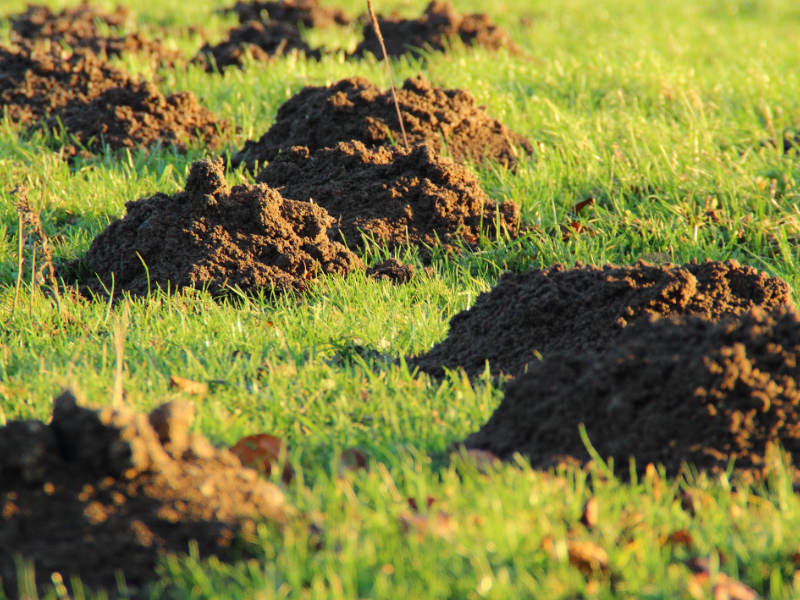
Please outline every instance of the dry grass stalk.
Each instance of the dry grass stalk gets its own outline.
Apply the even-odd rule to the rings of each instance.
[[[52,287],[53,292],[58,296],[58,284],[52,258],[52,244],[43,229],[40,215],[30,202],[25,188],[18,185],[10,193],[16,198],[14,203],[18,216],[18,272],[14,302],[15,308],[21,284],[25,262],[25,247],[30,248],[30,256],[31,282],[32,288],[37,285],[48,284]],[[39,259],[37,266],[37,254]]]

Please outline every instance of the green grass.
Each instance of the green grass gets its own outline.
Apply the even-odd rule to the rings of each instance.
[[[163,561],[153,598],[691,598],[690,573],[681,561],[690,556],[710,557],[713,566],[773,599],[800,598],[797,558],[800,498],[781,474],[760,487],[732,487],[727,478],[661,479],[625,483],[604,477],[602,471],[537,473],[521,462],[479,473],[468,461],[450,457],[448,449],[487,420],[502,396],[489,377],[470,381],[456,371],[441,383],[407,369],[402,358],[422,352],[446,335],[448,319],[492,286],[503,270],[563,263],[629,263],[642,256],[683,262],[693,258],[736,259],[784,278],[799,297],[800,167],[797,160],[760,143],[800,123],[800,76],[798,72],[800,9],[792,0],[695,1],[569,0],[559,3],[531,1],[493,4],[492,15],[525,51],[521,56],[458,48],[449,54],[393,62],[396,82],[421,71],[438,86],[467,88],[494,115],[535,142],[536,156],[512,174],[496,167],[477,170],[490,197],[514,199],[536,231],[517,241],[485,242],[476,253],[437,258],[428,272],[411,251],[421,276],[399,287],[367,280],[361,275],[325,279],[303,300],[217,302],[199,292],[122,302],[118,305],[47,297],[25,283],[14,303],[17,274],[17,220],[10,189],[25,185],[61,260],[78,257],[130,199],[181,189],[191,161],[205,154],[201,147],[181,156],[167,150],[100,157],[68,167],[42,140],[6,123],[0,129],[0,419],[49,418],[52,397],[66,384],[97,406],[110,403],[115,365],[113,327],[125,305],[131,312],[125,343],[123,382],[128,403],[144,411],[170,397],[170,374],[213,383],[211,393],[198,402],[196,428],[220,446],[261,430],[286,439],[298,477],[286,489],[288,498],[322,526],[322,545],[298,524],[281,533],[264,527],[253,560],[230,565],[194,555]],[[384,68],[374,60],[348,62],[340,52],[317,63],[294,57],[211,76],[196,66],[159,73],[164,91],[193,90],[212,111],[240,127],[225,140],[229,154],[268,129],[279,105],[302,87],[359,74],[385,86]],[[200,22],[218,40],[234,18],[212,14],[227,1],[140,0],[131,7],[147,26],[173,28]],[[568,537],[595,542],[608,553],[612,574],[587,578],[567,561]],[[401,522],[411,496],[423,505],[429,495],[437,500],[423,515],[449,514],[442,532],[406,532]],[[368,455],[371,468],[338,477],[337,453],[355,445]],[[591,195],[597,201],[577,217],[594,232],[563,239],[560,232],[574,205]],[[352,47],[359,33],[354,29],[308,34],[314,42]],[[600,503],[600,524],[590,532],[577,523],[589,496]],[[425,2],[376,2],[378,10],[418,14]],[[190,55],[202,44],[200,37],[180,33],[169,40]],[[665,542],[670,533],[685,529],[694,541],[690,549]],[[153,68],[135,57],[123,60],[126,68],[150,77]],[[696,516],[680,507],[686,493],[699,499]],[[485,2],[457,1],[462,12],[484,10]],[[5,0],[3,11],[21,11],[24,0]],[[355,15],[363,3],[348,0],[339,4]]]

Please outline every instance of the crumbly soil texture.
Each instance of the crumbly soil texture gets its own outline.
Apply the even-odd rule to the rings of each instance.
[[[28,125],[72,102],[88,102],[108,89],[123,85],[129,81],[129,77],[92,53],[84,50],[67,51],[56,45],[41,45],[20,47],[0,47],[0,109],[6,112],[12,122]]]
[[[461,165],[438,155],[429,145],[419,145],[410,149],[382,147],[368,148],[361,142],[341,142],[334,147],[311,152],[307,147],[296,147],[281,154],[259,173],[257,180],[277,189],[287,198],[313,202],[327,210],[335,220],[334,236],[340,236],[351,247],[361,247],[364,237],[392,250],[411,244],[420,246],[425,257],[429,248],[439,245],[451,252],[461,244],[476,245],[481,234],[492,236],[501,230],[515,235],[519,227],[519,208],[512,200],[498,204],[487,197],[474,174]]]
[[[97,294],[125,291],[142,296],[157,288],[176,290],[185,287],[206,288],[213,293],[225,293],[234,285],[247,293],[305,291],[312,279],[323,273],[344,274],[354,269],[365,269],[361,260],[344,246],[329,237],[328,231],[335,221],[320,205],[286,199],[265,184],[228,186],[224,178],[222,161],[201,160],[192,165],[184,191],[170,196],[161,193],[126,204],[127,214],[107,227],[92,243],[87,253],[72,270],[83,273],[86,289]]]
[[[133,53],[142,53],[150,55],[163,64],[172,65],[180,58],[180,52],[167,48],[158,41],[148,39],[138,32],[127,32],[132,20],[129,10],[120,5],[111,13],[84,3],[56,12],[52,11],[49,7],[41,5],[29,5],[24,12],[8,17],[11,24],[11,37],[14,42],[23,45],[44,41],[59,44],[65,44],[73,48],[81,48],[110,57]]]
[[[232,158],[234,166],[244,163],[249,170],[257,163],[265,164],[293,146],[307,146],[311,151],[334,146],[341,141],[358,140],[369,146],[399,145],[404,143],[391,91],[380,89],[361,76],[341,80],[330,86],[306,87],[279,108],[274,124],[258,141],[246,141],[244,148]],[[445,152],[458,161],[469,161],[477,164],[498,162],[512,168],[520,157],[532,154],[532,146],[526,138],[509,130],[505,125],[488,115],[469,92],[458,89],[447,90],[435,87],[423,76],[406,79],[403,87],[397,90],[397,97],[409,143],[429,142],[440,152]]]
[[[349,24],[351,20],[344,12],[337,8],[322,5],[318,0],[292,0],[262,1],[257,0],[253,1],[237,1],[228,11],[236,13],[241,24],[253,20],[280,22],[293,26],[301,25],[306,28],[322,28],[335,25],[342,26]]]
[[[379,25],[385,42],[387,54],[393,58],[408,54],[418,55],[427,51],[445,51],[454,39],[460,40],[466,46],[477,45],[496,50],[504,47],[516,53],[519,49],[505,30],[493,24],[489,16],[484,13],[461,15],[450,2],[434,1],[428,4],[424,12],[418,19],[378,16]],[[363,39],[354,52],[354,56],[362,56],[368,52],[379,58],[383,57],[382,50],[371,23],[367,23],[363,29]]]
[[[200,103],[192,92],[179,92],[164,96],[151,82],[128,79],[121,85],[106,90],[89,101],[81,100],[72,101],[54,111],[44,124],[45,128],[67,135],[60,146],[67,157],[84,156],[111,150],[146,148],[159,145],[176,148],[179,152],[185,152],[187,147],[193,144],[213,148],[221,146],[224,132],[231,127],[226,121],[218,119]]]
[[[188,431],[194,414],[192,405],[174,399],[147,415],[121,408],[94,410],[80,406],[69,391],[55,399],[52,422],[47,425],[39,421],[13,421],[0,429],[0,588],[9,597],[17,597],[17,558],[33,563],[38,590],[45,591],[57,572],[68,586],[75,575],[87,586],[122,592],[123,597],[144,597],[147,583],[155,578],[156,560],[168,553],[186,554],[191,540],[195,540],[201,556],[216,555],[222,559],[235,559],[244,546],[238,541],[253,536],[257,522],[285,523],[294,513],[278,487],[262,479],[227,450],[217,450],[201,435]],[[117,590],[117,572],[123,572],[127,590]]]
[[[792,459],[794,481],[800,483],[800,348],[800,313],[786,305],[769,312],[757,307],[736,317],[726,317],[716,322],[700,317],[642,320],[621,333],[613,345],[600,353],[555,352],[530,365],[529,371],[506,384],[504,400],[486,424],[466,440],[467,447],[485,449],[505,458],[517,452],[528,457],[536,468],[562,463],[587,462],[590,458],[578,432],[583,422],[590,442],[604,460],[612,456],[619,475],[629,474],[629,457],[633,457],[640,473],[648,463],[663,464],[670,475],[680,472],[684,463],[715,473],[727,470],[731,460],[746,478],[760,480],[783,458],[775,449],[779,445]]]
[[[208,72],[225,69],[232,66],[242,67],[248,54],[255,60],[266,62],[293,51],[301,52],[308,58],[319,60],[322,54],[320,49],[312,49],[302,38],[300,31],[295,25],[277,21],[265,22],[252,20],[230,30],[226,39],[216,45],[205,44],[200,50],[194,60],[205,65]]]
[[[492,374],[518,375],[539,362],[538,356],[546,357],[557,352],[577,356],[595,353],[612,343],[632,322],[654,316],[697,315],[712,321],[730,314],[739,314],[753,307],[774,308],[791,302],[789,286],[782,280],[732,260],[727,262],[709,261],[681,265],[653,265],[641,261],[631,266],[576,266],[571,269],[559,264],[542,270],[504,274],[492,290],[479,296],[473,307],[459,313],[451,319],[448,337],[426,353],[408,362],[436,376],[442,376],[445,369],[463,368],[471,377],[485,372],[487,360]]]

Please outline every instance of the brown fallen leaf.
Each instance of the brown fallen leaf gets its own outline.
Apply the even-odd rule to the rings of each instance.
[[[609,573],[609,561],[608,556],[605,550],[599,546],[591,542],[587,541],[569,540],[567,543],[569,562],[587,576],[592,575]]]
[[[598,519],[598,501],[593,497],[588,500],[584,506],[583,513],[580,522],[589,529],[593,528],[597,525]]]
[[[662,540],[662,545],[682,546],[689,549],[693,544],[693,539],[690,533],[686,529],[682,529],[673,532]]]
[[[198,382],[175,375],[171,375],[169,384],[171,388],[179,390],[191,395],[205,395],[208,391],[208,385],[202,382]]]
[[[287,452],[281,439],[275,436],[263,433],[250,435],[239,440],[229,450],[237,456],[243,465],[254,469],[267,476],[271,475],[273,467],[277,467],[282,464],[281,480],[288,484],[292,479],[294,474],[291,466],[286,459]]]

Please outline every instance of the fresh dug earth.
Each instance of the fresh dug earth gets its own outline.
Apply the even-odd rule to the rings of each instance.
[[[611,456],[621,476],[629,472],[629,457],[634,457],[641,472],[648,463],[663,464],[671,476],[679,472],[684,461],[711,472],[725,471],[731,459],[747,478],[760,480],[774,467],[780,455],[774,450],[777,443],[793,458],[795,483],[800,484],[800,365],[800,313],[786,305],[771,312],[759,308],[714,322],[698,316],[642,321],[623,331],[608,349],[600,354],[557,352],[531,364],[527,373],[506,384],[505,398],[487,423],[467,439],[465,445],[508,457],[517,452],[529,457],[536,468],[574,460],[584,462],[590,459],[578,432],[579,423],[584,423],[590,442],[604,460]]]
[[[278,292],[306,290],[311,279],[322,273],[344,274],[354,269],[365,269],[361,260],[340,243],[332,241],[327,232],[335,220],[321,207],[311,203],[288,200],[266,185],[240,185],[229,188],[224,178],[222,161],[203,160],[193,163],[184,191],[171,196],[160,194],[126,204],[127,213],[125,217],[112,223],[92,243],[86,255],[72,269],[86,273],[88,291],[104,295],[106,289],[144,295],[158,287],[175,290],[188,286],[206,287],[213,293],[223,293],[232,285],[250,293],[274,290]]]
[[[29,5],[25,12],[10,16],[13,42],[25,44],[44,40],[58,44],[65,44],[73,48],[82,48],[111,57],[129,53],[143,53],[151,55],[163,64],[174,64],[180,57],[180,52],[165,48],[161,43],[147,39],[139,33],[127,33],[115,36],[108,36],[101,31],[99,24],[116,31],[126,29],[131,20],[129,11],[120,5],[111,14],[87,4],[82,4],[56,12],[43,5]]]
[[[257,1],[238,1],[228,10],[237,14],[240,24],[253,20],[280,22],[294,26],[301,25],[307,28],[317,27],[322,28],[334,25],[347,25],[350,21],[349,17],[339,9],[321,5],[318,0],[295,0]]]
[[[161,406],[148,416],[122,408],[93,410],[79,406],[70,391],[55,399],[52,421],[48,426],[39,421],[13,421],[0,429],[0,575],[6,596],[17,597],[16,555],[34,563],[37,586],[42,591],[49,586],[56,571],[67,584],[74,575],[91,588],[117,589],[116,571],[123,571],[130,596],[140,597],[147,582],[155,578],[154,568],[159,557],[169,553],[186,553],[190,540],[196,540],[201,556],[216,555],[224,560],[237,557],[232,543],[237,536],[252,536],[257,522],[269,521],[281,525],[296,513],[276,486],[261,479],[255,471],[244,467],[231,452],[216,449],[201,435],[189,432],[194,406],[176,400]]]
[[[27,125],[72,102],[87,102],[111,88],[126,84],[129,78],[121,71],[111,66],[93,54],[82,50],[68,51],[54,45],[49,47],[39,46],[18,48],[0,47],[0,108],[7,113],[11,121]]]
[[[218,147],[222,144],[221,134],[230,127],[228,123],[218,119],[200,104],[192,92],[180,92],[164,97],[153,84],[145,81],[137,82],[129,79],[122,85],[108,89],[90,101],[73,101],[54,111],[43,126],[56,132],[62,129],[77,141],[77,145],[71,138],[61,147],[68,157],[103,152],[106,146],[112,151],[127,148],[144,148],[156,145],[174,146],[180,151],[185,151],[188,143],[199,143],[211,148]]]
[[[211,72],[233,66],[242,67],[248,52],[255,61],[268,61],[292,51],[302,52],[309,58],[320,59],[322,51],[312,49],[303,40],[297,27],[283,22],[264,22],[252,20],[229,31],[227,39],[215,46],[207,44],[203,46],[194,60],[206,65],[206,71]]]
[[[504,47],[515,53],[520,50],[511,40],[507,32],[493,24],[489,16],[483,13],[467,15],[460,15],[451,3],[433,0],[428,5],[420,18],[412,20],[394,17],[378,17],[380,28],[385,42],[387,54],[393,57],[399,57],[406,53],[418,55],[426,50],[442,51],[446,50],[450,41],[459,38],[464,45],[478,45],[494,50]],[[368,51],[380,59],[383,55],[380,45],[371,24],[366,24],[363,30],[364,40],[359,44],[354,52],[354,56],[364,56]]]
[[[334,146],[341,141],[358,140],[369,146],[403,144],[403,138],[390,90],[383,91],[364,78],[352,77],[324,87],[306,87],[279,108],[274,125],[257,141],[247,141],[243,149],[232,158],[234,166],[244,163],[248,169],[253,169],[256,163],[264,164],[275,159],[278,154],[295,146],[307,146],[311,151]],[[402,88],[397,90],[397,97],[410,144],[429,142],[440,152],[444,150],[455,160],[479,163],[499,162],[513,169],[521,153],[532,154],[532,146],[526,138],[511,131],[484,111],[469,92],[457,89],[449,90],[433,87],[426,78],[419,76],[406,80]]]
[[[678,315],[697,315],[714,322],[725,315],[742,313],[753,307],[773,308],[792,304],[789,287],[784,281],[732,260],[656,266],[641,261],[632,266],[605,266],[601,268],[581,265],[571,268],[558,264],[543,270],[504,274],[492,290],[479,296],[473,307],[451,318],[449,336],[425,354],[410,360],[410,364],[437,376],[443,376],[444,370],[462,367],[472,377],[484,372],[487,360],[492,374],[518,375],[538,363],[536,353],[547,357],[554,353],[581,356],[598,352],[616,340],[626,327],[637,320]]]
[[[258,175],[257,180],[279,190],[284,197],[305,201],[313,201],[329,212],[335,221],[334,237],[341,235],[350,246],[362,245],[362,232],[380,245],[392,248],[413,244],[426,248],[440,245],[447,250],[455,250],[461,242],[471,245],[477,244],[480,234],[493,235],[500,229],[515,234],[519,226],[519,208],[512,200],[497,204],[485,195],[476,177],[463,166],[437,155],[431,147],[422,144],[411,149],[380,147],[370,149],[358,141],[340,144],[311,153],[306,147],[296,147],[279,155]]]

